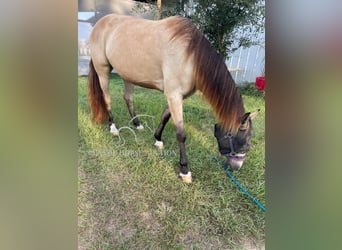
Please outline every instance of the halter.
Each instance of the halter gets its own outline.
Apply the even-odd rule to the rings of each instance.
[[[235,151],[233,144],[232,137],[233,137],[231,131],[230,131],[222,138],[220,139],[228,139],[229,147],[230,145],[230,150],[229,154],[226,155],[229,157],[235,157],[239,158],[240,157],[244,157],[245,155],[245,153],[239,153]]]
[[[236,153],[234,149],[232,139],[232,135],[230,131],[224,136],[224,138],[228,138],[228,141],[230,146],[231,152],[229,153],[230,157],[231,155],[235,155]]]

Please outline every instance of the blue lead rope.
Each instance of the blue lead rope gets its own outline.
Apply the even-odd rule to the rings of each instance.
[[[264,213],[266,210],[266,208],[255,198],[242,186],[241,185],[230,172],[228,169],[228,168],[224,163],[220,161],[214,156],[213,155],[213,159],[217,161],[223,168],[225,171],[227,175],[233,182],[243,193],[247,195],[247,197],[251,199]]]

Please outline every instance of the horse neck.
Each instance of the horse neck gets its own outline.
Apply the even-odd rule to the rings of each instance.
[[[197,73],[196,81],[198,89],[202,92],[205,98],[211,104],[221,126],[227,131],[231,130],[234,134],[237,132],[240,125],[241,118],[245,112],[242,98],[231,75],[222,59],[216,57],[211,59],[209,56],[209,59]]]
[[[170,42],[180,41],[182,43],[186,45],[185,61],[191,57],[192,57],[190,61],[192,63],[194,75],[194,80],[196,88],[200,90],[205,98],[211,105],[218,118],[220,124],[227,132],[230,128],[233,133],[238,131],[241,119],[244,113],[244,109],[241,96],[236,87],[235,83],[222,58],[211,46],[209,42],[201,32],[200,32],[187,18],[168,18],[168,26],[171,31],[170,36]]]

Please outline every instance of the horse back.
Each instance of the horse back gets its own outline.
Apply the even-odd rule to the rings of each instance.
[[[144,87],[158,89],[162,91],[165,89],[164,82],[170,78],[174,78],[182,73],[191,72],[191,68],[187,64],[184,68],[186,48],[186,42],[172,40],[172,25],[176,17],[167,18],[159,21],[146,20],[133,17],[112,14],[106,16],[98,21],[94,27],[90,39],[90,43],[91,55],[94,63],[105,65],[110,64],[117,72],[124,79]],[[191,76],[186,77],[191,79]]]

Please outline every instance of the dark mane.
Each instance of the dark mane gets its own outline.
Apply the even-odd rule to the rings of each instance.
[[[170,40],[176,40],[181,39],[188,43],[187,50],[187,54],[188,58],[193,56],[194,68],[194,79],[196,88],[200,90],[205,98],[211,105],[218,118],[220,125],[227,131],[231,129],[234,134],[238,131],[240,125],[241,119],[245,112],[242,98],[236,87],[235,83],[222,58],[211,46],[209,42],[204,36],[188,19],[180,17],[170,18],[170,28],[173,32]]]

